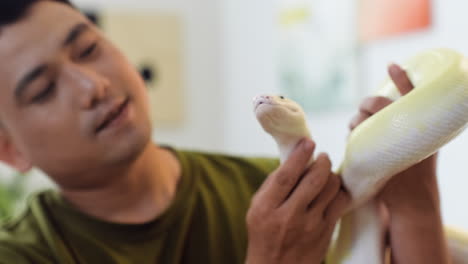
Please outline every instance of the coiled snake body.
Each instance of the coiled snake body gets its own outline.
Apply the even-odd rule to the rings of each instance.
[[[377,215],[376,206],[372,199],[391,177],[433,154],[441,147],[458,135],[468,125],[468,60],[456,52],[448,49],[437,49],[421,53],[403,64],[415,88],[409,93],[401,97],[393,82],[387,80],[376,95],[388,97],[396,101],[375,114],[354,129],[349,138],[346,148],[345,156],[339,171],[345,186],[353,198],[353,202],[348,214],[341,220],[339,233],[328,259],[329,263],[384,263],[383,252],[383,232]],[[297,103],[281,96],[257,96],[254,100],[254,110],[257,118],[262,126],[275,140],[278,146],[281,161],[286,160],[291,151],[301,138],[310,136],[303,110]],[[454,263],[468,263],[468,237],[457,230],[447,229],[449,248]]]

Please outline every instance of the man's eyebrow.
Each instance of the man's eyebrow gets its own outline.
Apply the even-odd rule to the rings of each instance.
[[[80,34],[89,29],[89,25],[85,23],[80,23],[76,25],[75,25],[69,33],[63,44],[63,46],[66,46],[70,44],[76,40],[80,35]]]
[[[16,99],[20,99],[27,85],[36,79],[47,70],[47,65],[43,64],[35,68],[30,72],[24,76],[22,80],[20,81],[15,90],[15,95]]]
[[[20,99],[26,87],[46,71],[48,67],[45,63],[36,67],[24,76],[18,84],[15,90],[15,95],[16,99]],[[69,45],[73,42],[85,31],[90,27],[85,23],[79,23],[72,28],[65,39],[62,45],[65,46]]]

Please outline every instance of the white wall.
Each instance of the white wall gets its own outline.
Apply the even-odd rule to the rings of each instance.
[[[223,50],[224,62],[223,66],[225,82],[224,87],[227,93],[226,116],[225,122],[226,132],[226,151],[241,154],[267,154],[272,155],[276,153],[272,139],[264,133],[254,117],[252,110],[252,99],[255,95],[265,93],[276,93],[277,85],[275,75],[275,37],[274,18],[275,6],[269,0],[247,1],[233,1],[222,1],[223,22]]]

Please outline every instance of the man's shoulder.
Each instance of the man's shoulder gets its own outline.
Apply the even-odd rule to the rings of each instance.
[[[231,172],[240,172],[244,173],[265,175],[270,173],[277,168],[279,164],[279,160],[276,158],[267,157],[245,156],[214,152],[186,151],[178,151],[179,155],[193,166],[207,167],[211,169],[222,173]]]
[[[261,157],[250,157],[211,152],[183,151],[178,151],[177,155],[181,161],[184,173],[186,177],[193,177],[198,186],[205,190],[211,190],[217,192],[221,192],[223,196],[227,196],[231,192],[235,192],[235,196],[243,194],[248,198],[258,189],[270,173],[278,167],[279,163],[278,159]]]

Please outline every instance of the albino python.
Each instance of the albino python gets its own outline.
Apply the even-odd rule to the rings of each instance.
[[[369,118],[353,130],[349,137],[344,158],[339,169],[344,185],[354,199],[347,213],[340,221],[339,234],[334,240],[326,263],[367,263],[376,264],[385,263],[383,231],[377,216],[376,205],[372,199],[391,177],[433,154],[440,148],[462,132],[468,123],[468,60],[458,53],[448,49],[435,49],[418,54],[402,65],[415,88],[402,97],[391,80],[387,79],[375,95],[387,97],[395,101]],[[278,145],[281,163],[286,159],[301,138],[310,136],[304,111],[297,103],[282,96],[263,95],[254,98],[254,112],[263,129],[272,136]],[[453,263],[458,264],[468,264],[468,235],[459,230],[446,228],[446,234]]]

